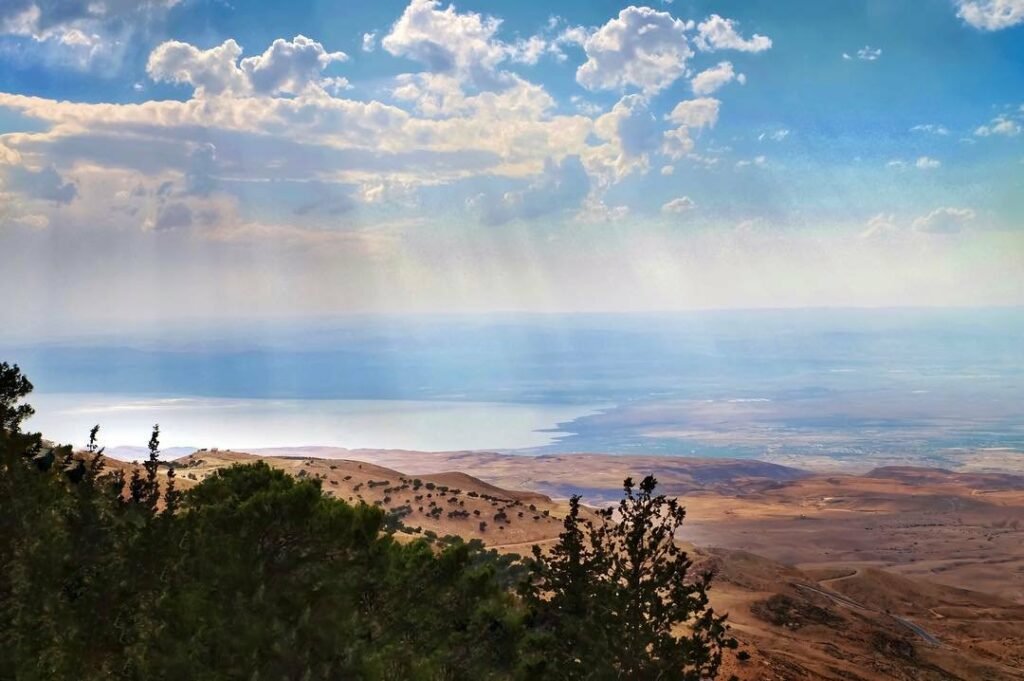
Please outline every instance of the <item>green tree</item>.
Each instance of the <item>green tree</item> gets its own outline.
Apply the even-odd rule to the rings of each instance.
[[[697,681],[717,676],[724,649],[736,647],[728,632],[725,617],[715,614],[706,597],[713,576],[708,572],[694,573],[692,560],[676,545],[675,536],[686,515],[677,500],[654,494],[656,479],[648,475],[637,488],[631,479],[624,480],[624,495],[617,507],[599,511],[596,523],[583,517],[578,496],[573,498],[558,542],[548,555],[534,547],[529,580],[521,588],[531,615],[532,637],[536,652],[524,661],[534,678],[604,680],[609,679]]]

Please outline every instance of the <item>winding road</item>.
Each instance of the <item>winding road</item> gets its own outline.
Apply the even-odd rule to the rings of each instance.
[[[812,592],[826,597],[839,605],[879,615],[888,616],[918,636],[931,646],[942,646],[941,641],[917,624],[907,619],[870,608],[837,593],[826,590],[819,587],[791,581],[791,585],[798,589]],[[853,576],[846,575],[832,581]]]

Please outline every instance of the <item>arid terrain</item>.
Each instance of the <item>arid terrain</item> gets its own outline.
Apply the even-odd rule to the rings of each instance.
[[[662,491],[682,498],[689,512],[682,537],[702,564],[718,571],[712,596],[715,607],[728,613],[745,659],[730,659],[727,671],[743,679],[1024,679],[1024,479],[1008,475],[952,473],[935,469],[885,468],[862,475],[822,475],[755,461],[619,456],[589,454],[531,457],[469,452],[444,453],[308,448],[239,453],[205,449],[176,461],[179,479],[185,487],[225,465],[260,458],[299,477],[319,477],[326,493],[353,502],[363,501],[397,513],[414,534],[476,538],[501,551],[526,554],[535,543],[543,547],[557,538],[567,495],[580,492],[593,507],[616,500],[623,477],[655,473]]]

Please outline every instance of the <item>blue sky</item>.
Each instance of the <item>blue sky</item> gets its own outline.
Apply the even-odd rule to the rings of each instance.
[[[160,319],[380,312],[627,310],[755,307],[1024,304],[1024,0],[679,0],[635,6],[611,2],[229,2],[225,0],[5,0],[0,9],[0,266],[24,282],[26,294],[8,312],[20,324],[68,323],[121,323],[147,315]]]

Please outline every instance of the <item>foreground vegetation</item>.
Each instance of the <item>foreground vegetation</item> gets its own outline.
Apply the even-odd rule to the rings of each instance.
[[[22,402],[33,388],[16,367],[0,362],[0,680],[126,679],[365,680],[616,679],[697,681],[716,677],[724,650],[734,646],[722,618],[708,607],[709,574],[694,575],[690,561],[671,540],[684,514],[676,502],[654,494],[653,477],[636,486],[628,479],[618,512],[603,512],[596,523],[583,519],[578,497],[573,499],[557,547],[519,563],[486,550],[478,543],[399,542],[386,532],[383,511],[366,505],[354,506],[322,494],[317,480],[297,480],[262,463],[225,468],[183,494],[176,488],[173,467],[160,471],[158,429],[154,429],[149,459],[129,475],[105,464],[93,430],[87,452],[52,445],[21,427],[33,410]]]

